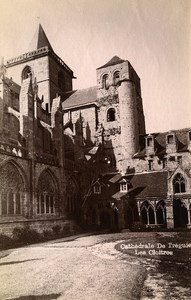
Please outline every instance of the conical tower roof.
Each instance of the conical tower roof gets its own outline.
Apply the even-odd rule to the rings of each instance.
[[[52,50],[53,52],[53,49],[45,33],[41,24],[39,24],[38,30],[36,32],[29,46],[29,49],[27,50],[31,51],[36,50],[40,48],[48,46],[49,50]]]
[[[47,47],[51,50],[53,50],[51,45],[40,23],[39,25],[38,35],[37,44],[37,49],[47,46],[49,46]]]

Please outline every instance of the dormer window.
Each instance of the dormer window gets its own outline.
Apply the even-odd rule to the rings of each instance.
[[[173,144],[174,140],[174,136],[172,135],[168,135],[167,138],[167,143],[169,144]]]
[[[120,182],[120,192],[127,192],[128,191],[128,187],[127,182],[125,179],[122,179]]]
[[[154,146],[154,136],[149,135],[149,136],[146,137],[146,142],[145,140],[146,146],[146,154],[150,156],[153,155],[154,155],[154,149],[155,151]]]
[[[107,112],[107,122],[110,122],[115,121],[116,118],[115,113],[115,109],[114,108],[110,108]]]
[[[147,140],[147,145],[148,147],[152,147],[153,145],[153,141],[152,137],[148,137]]]
[[[107,89],[109,86],[109,79],[108,74],[105,74],[102,78],[102,88]]]
[[[113,84],[115,85],[119,82],[120,78],[120,72],[118,71],[116,71],[113,76]]]
[[[101,194],[101,186],[99,182],[96,182],[93,187],[94,194]]]

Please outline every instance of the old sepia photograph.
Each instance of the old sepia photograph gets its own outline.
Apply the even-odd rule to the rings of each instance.
[[[186,300],[191,299],[191,63],[191,0],[0,0],[1,23],[0,30],[0,300]]]

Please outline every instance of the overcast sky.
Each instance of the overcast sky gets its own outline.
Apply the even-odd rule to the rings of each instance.
[[[77,79],[74,80],[74,89],[82,88],[96,85],[96,68],[104,64],[116,55],[123,59],[129,60],[141,79],[143,103],[146,120],[146,126],[147,132],[157,132],[187,127],[191,127],[191,45],[190,41],[191,33],[191,0],[185,0],[55,0],[0,0],[1,21],[0,30],[0,57],[7,59],[26,52],[32,50],[32,41],[39,23],[41,23],[54,50],[68,65],[74,72]]]

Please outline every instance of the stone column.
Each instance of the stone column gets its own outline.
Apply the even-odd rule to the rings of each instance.
[[[16,213],[16,194],[14,192],[13,196],[14,210],[14,216]]]
[[[1,193],[0,195],[0,215],[2,215],[2,206],[1,197]]]
[[[157,225],[157,221],[156,208],[154,206],[154,213],[155,225]]]
[[[168,196],[166,200],[166,218],[167,228],[174,228],[174,222],[173,207],[173,196],[171,195],[172,196]]]

